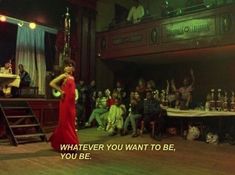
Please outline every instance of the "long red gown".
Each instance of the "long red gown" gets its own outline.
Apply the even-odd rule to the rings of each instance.
[[[60,151],[60,145],[63,144],[68,144],[72,145],[79,144],[79,143],[75,129],[75,119],[76,115],[75,102],[75,84],[74,79],[72,76],[68,76],[68,77],[65,82],[62,86],[61,89],[65,92],[64,97],[64,98],[60,100],[59,116],[59,120],[58,125],[51,137],[50,136],[51,145],[56,151]]]

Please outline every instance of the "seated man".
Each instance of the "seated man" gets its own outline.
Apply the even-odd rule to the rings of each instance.
[[[145,13],[144,11],[144,7],[141,5],[140,0],[134,0],[135,4],[130,10],[127,18],[127,21],[131,21],[134,24],[139,23],[143,17]]]
[[[136,120],[140,118],[142,116],[143,110],[143,102],[138,92],[135,92],[135,96],[134,94],[133,100],[132,98],[130,102],[131,108],[131,110],[125,121],[124,126],[124,128],[123,135],[127,134],[127,131],[129,123],[130,123],[133,130],[133,132],[132,136],[135,137],[137,135],[136,128]]]
[[[100,125],[98,126],[102,126],[102,123],[99,118],[100,116],[101,115],[106,112],[108,111],[107,102],[107,97],[103,96],[102,91],[99,91],[98,94],[98,98],[96,100],[96,106],[94,110],[92,112],[87,123],[85,123],[86,128],[87,127],[90,127],[93,120],[96,119],[98,124]],[[104,129],[104,126],[103,127]]]
[[[31,80],[30,76],[28,72],[24,70],[24,66],[21,64],[18,65],[19,71],[19,75],[21,80],[20,83],[20,88],[25,87],[29,87],[31,82]]]
[[[153,137],[158,140],[160,140],[164,131],[165,127],[165,120],[164,116],[161,115],[162,109],[161,109],[159,101],[153,97],[153,95],[151,91],[147,91],[149,92],[146,92],[146,98],[144,101],[144,122],[145,128],[149,130],[149,126],[151,121],[153,121],[155,125],[155,129],[154,134],[155,134]]]

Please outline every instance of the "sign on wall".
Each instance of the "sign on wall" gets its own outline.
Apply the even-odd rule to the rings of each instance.
[[[177,40],[183,40],[197,38],[195,37],[210,36],[215,35],[216,30],[215,21],[215,17],[209,17],[211,18],[194,19],[177,22],[170,23],[162,25],[163,42],[167,42]]]

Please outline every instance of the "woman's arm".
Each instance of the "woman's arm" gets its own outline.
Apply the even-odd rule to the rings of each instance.
[[[171,81],[171,87],[174,93],[175,92],[177,91],[174,80],[173,78]]]
[[[66,74],[62,74],[52,80],[49,85],[56,90],[57,90],[63,94],[64,93],[58,84],[59,83],[67,77],[67,75]]]
[[[169,88],[170,84],[169,86],[169,82],[170,81],[166,80],[167,87],[166,88],[166,93],[169,94]]]

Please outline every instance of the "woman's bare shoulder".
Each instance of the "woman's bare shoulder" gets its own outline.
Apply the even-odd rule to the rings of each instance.
[[[60,74],[58,77],[63,78],[67,78],[69,75],[65,73]]]

